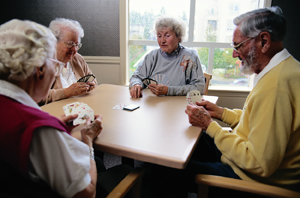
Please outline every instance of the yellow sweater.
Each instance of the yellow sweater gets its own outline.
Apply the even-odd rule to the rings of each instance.
[[[207,130],[207,134],[214,138],[216,145],[223,155],[221,159],[223,163],[229,164],[240,178],[244,180],[249,180],[274,185],[298,191],[300,190],[300,64],[291,56],[272,69],[262,77],[247,98],[242,110],[230,110],[225,108],[222,116],[222,120],[230,125],[234,130],[230,133],[224,130],[215,122],[211,123]]]

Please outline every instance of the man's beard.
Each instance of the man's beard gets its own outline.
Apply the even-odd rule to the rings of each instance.
[[[242,60],[243,62],[243,64],[241,64],[241,70],[240,68],[241,73],[248,75],[252,75],[255,71],[255,68],[259,67],[258,66],[257,61],[255,61],[256,59],[256,48],[254,45],[249,51],[247,56],[247,60]]]

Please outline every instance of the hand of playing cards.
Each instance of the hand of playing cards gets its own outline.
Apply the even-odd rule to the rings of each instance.
[[[157,84],[157,81],[153,79],[149,78],[145,78],[141,81],[146,85],[147,88],[149,86],[147,85],[153,84]]]
[[[200,102],[202,98],[200,92],[197,90],[192,90],[194,91],[190,91],[187,95],[186,97],[187,99],[187,103],[190,104],[195,104],[196,106],[196,102]]]
[[[87,104],[80,102],[76,102],[63,106],[63,109],[66,116],[76,114],[78,114],[78,117],[74,120],[73,121],[73,125],[77,125],[80,124],[85,123],[88,118],[90,118],[92,122],[93,120],[94,122],[94,110],[90,108]]]

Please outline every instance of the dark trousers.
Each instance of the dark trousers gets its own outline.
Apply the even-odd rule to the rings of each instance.
[[[106,169],[101,159],[97,157],[95,157],[96,164],[97,168],[97,174],[98,172],[97,179],[97,193],[96,197],[99,198],[106,197],[120,182],[121,181],[133,170],[133,168],[129,166],[124,164],[118,165],[108,169]],[[130,193],[127,195],[130,196]]]

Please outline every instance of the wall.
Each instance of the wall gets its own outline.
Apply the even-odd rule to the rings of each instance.
[[[14,18],[24,20],[31,20],[49,27],[50,21],[56,18],[67,18],[77,20],[83,27],[85,35],[82,41],[83,45],[79,52],[81,54],[85,56],[111,56],[120,57],[119,27],[119,0],[7,0],[1,1],[0,12],[0,24],[5,22]]]
[[[287,21],[287,33],[283,42],[285,48],[299,61],[300,61],[300,49],[299,51],[300,39],[299,33],[300,31],[300,27],[298,24],[300,18],[300,14],[299,10],[300,6],[300,1],[298,0],[272,0],[272,6],[279,6],[282,10],[285,17]]]

